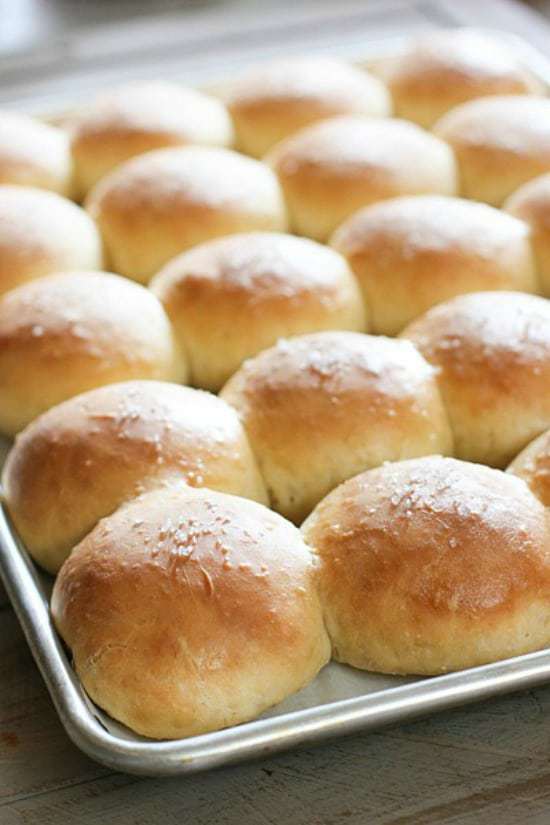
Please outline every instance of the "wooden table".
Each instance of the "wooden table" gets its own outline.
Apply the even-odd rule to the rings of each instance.
[[[550,686],[447,713],[418,722],[350,738],[254,763],[181,779],[143,779],[117,774],[90,761],[69,742],[58,720],[5,595],[0,588],[0,825],[55,825],[76,822],[86,825],[202,825],[356,825],[419,825],[451,823],[486,825],[547,825],[550,821]],[[443,16],[461,18],[463,22],[514,30],[543,48],[550,46],[549,31],[525,10],[506,0],[443,0],[439,3],[416,3],[417,10]]]
[[[550,820],[550,686],[447,713],[418,722],[278,756],[268,760],[178,779],[144,779],[118,774],[96,764],[80,753],[68,740],[58,720],[14,616],[4,599],[0,609],[0,825],[55,825],[76,822],[86,825],[259,825],[390,825],[442,825],[446,823],[486,825],[547,825]]]

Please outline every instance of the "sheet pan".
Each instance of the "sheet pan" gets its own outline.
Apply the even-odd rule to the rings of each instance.
[[[34,565],[14,531],[5,508],[0,503],[0,574],[36,661],[64,727],[75,744],[94,759],[116,770],[145,775],[174,775],[200,771],[254,757],[260,757],[292,747],[319,742],[328,738],[376,728],[497,695],[538,685],[550,680],[550,649],[450,675],[428,678],[398,678],[366,673],[335,663],[329,664],[310,685],[255,721],[214,733],[175,741],[157,742],[139,736],[114,721],[92,703],[83,690],[52,624],[48,606],[52,580]],[[526,65],[550,87],[550,63],[527,43],[511,35],[491,32],[493,36],[507,41]],[[364,44],[360,57],[354,54],[355,62],[370,65],[401,50],[405,39],[401,37]],[[0,467],[10,446],[8,442],[0,439]]]

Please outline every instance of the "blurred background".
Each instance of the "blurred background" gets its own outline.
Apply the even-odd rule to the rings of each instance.
[[[94,25],[119,23],[133,19],[168,16],[178,13],[193,13],[210,11],[230,18],[232,14],[242,15],[248,12],[261,16],[267,8],[284,10],[299,6],[331,7],[335,5],[333,0],[317,0],[313,3],[298,3],[285,0],[0,0],[0,49],[4,54],[27,50],[45,39],[57,41],[76,29]],[[526,4],[550,16],[550,0],[531,0]],[[362,5],[374,7],[391,6],[395,4],[378,0],[364,0]],[[454,5],[461,5],[459,0]],[[411,2],[411,6],[419,4]]]
[[[87,91],[128,79],[170,77],[193,83],[205,83],[252,61],[307,50],[357,57],[362,53],[366,39],[383,43],[385,39],[434,27],[464,25],[494,28],[519,34],[543,51],[549,52],[548,37],[542,26],[539,32],[534,8],[550,16],[550,0],[522,3],[518,0],[337,0],[213,0],[0,0],[0,105],[42,112],[86,96]]]

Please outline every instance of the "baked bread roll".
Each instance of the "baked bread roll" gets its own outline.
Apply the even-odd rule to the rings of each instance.
[[[508,467],[508,472],[512,473],[521,478],[527,483],[531,490],[546,507],[550,507],[550,431],[547,430],[524,448]]]
[[[455,455],[459,458],[503,468],[532,439],[550,426],[550,303],[543,298],[514,292],[485,292],[457,297],[433,308],[406,328],[401,335],[415,343],[427,360],[437,368],[438,382],[450,420],[455,440]]]
[[[102,253],[100,237],[92,220],[81,208],[54,193],[28,187],[0,185],[0,294],[28,281],[56,272],[71,270],[97,270],[102,268]]]
[[[121,503],[171,479],[197,487],[203,486],[262,501],[266,500],[265,490],[244,431],[234,410],[220,399],[210,394],[173,384],[150,381],[132,381],[106,386],[70,399],[44,413],[20,434],[6,461],[2,481],[6,503],[15,526],[31,555],[46,570],[55,573],[74,545],[84,537],[101,518],[113,512]]]
[[[98,224],[105,244],[111,268],[119,273],[146,283],[167,261],[189,248],[214,237],[250,230],[286,230],[286,215],[280,188],[272,171],[263,164],[226,149],[192,146],[156,150],[129,160],[104,178],[91,192],[87,200],[87,208]]]
[[[550,298],[550,173],[534,179],[520,187],[505,203],[506,210],[511,214],[523,220],[529,225],[531,242],[537,267],[539,280],[543,294]]]
[[[545,172],[550,171],[550,102],[548,98],[525,96],[494,96],[469,102],[455,108],[438,121],[433,132],[452,146],[458,163],[460,182],[460,193],[465,197],[486,202],[498,206],[523,183]]]
[[[393,119],[372,119],[348,116],[323,121],[306,128],[278,144],[266,157],[277,174],[285,196],[291,227],[296,233],[318,240],[326,240],[340,223],[363,206],[398,195],[429,193],[454,195],[457,187],[455,162],[452,152],[445,143],[411,123]]]
[[[21,114],[3,111],[0,114],[0,184],[14,184],[51,190],[63,195],[70,195],[72,190],[72,165],[68,137],[62,130]]]
[[[132,379],[187,380],[187,367],[183,355],[177,351],[168,319],[160,303],[147,289],[118,276],[94,271],[53,275],[23,285],[0,297],[0,431],[12,436],[42,412],[68,398],[98,386]]]
[[[411,40],[399,55],[381,60],[373,71],[388,85],[392,95],[396,115],[429,129],[447,111],[462,103],[477,98],[491,95],[522,94],[543,94],[542,84],[522,66],[513,51],[484,33],[465,30],[434,31]]]
[[[174,486],[165,490],[146,493],[101,522],[72,553],[59,574],[52,596],[52,613],[59,632],[71,650],[77,674],[90,697],[110,715],[144,736],[162,739],[192,736],[248,721],[308,683],[327,661],[331,652],[316,591],[312,556],[295,527],[257,503],[207,490],[196,491]]]
[[[301,522],[323,496],[346,478],[387,461],[439,452],[452,453],[452,437],[432,369],[414,347],[407,342],[349,332],[325,332],[284,340],[245,363],[222,390],[221,396],[238,410],[256,456],[269,494],[272,507],[297,523]]]
[[[229,85],[223,96],[232,116],[236,133],[237,149],[256,157],[261,157],[278,142],[311,123],[339,115],[352,114],[383,117],[391,113],[391,98],[382,82],[366,72],[336,59],[313,56],[289,59],[255,67]]]
[[[521,221],[514,219],[487,205],[450,197],[422,195],[392,199],[372,205],[351,216],[336,232],[331,243],[347,260],[361,286],[370,314],[372,331],[378,334],[395,335],[408,323],[434,305],[460,294],[477,291],[502,289],[535,292],[538,286],[530,244],[528,227]]]
[[[91,104],[80,111],[70,123],[71,149],[75,167],[75,180],[78,196],[83,197],[97,181],[118,165],[132,157],[154,149],[191,143],[196,144],[227,146],[233,142],[233,129],[229,115],[222,102],[196,90],[165,82],[149,82],[126,85],[100,96]]]
[[[323,500],[303,526],[303,534],[320,558],[320,583],[323,608],[335,659],[363,669],[387,673],[430,675],[467,668],[531,652],[550,644],[550,539],[547,512],[520,479],[486,467],[437,456],[391,464],[359,475],[342,485]]]
[[[170,262],[149,285],[163,303],[182,346],[188,353],[193,384],[216,392],[247,358],[272,345],[281,337],[327,329],[344,329],[361,331],[366,328],[366,317],[360,290],[344,259],[337,253],[313,241],[279,233],[245,233],[212,240],[185,253]]]

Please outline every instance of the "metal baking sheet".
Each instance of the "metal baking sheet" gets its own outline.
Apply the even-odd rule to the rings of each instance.
[[[364,672],[333,662],[326,666],[310,685],[263,715],[258,720],[213,733],[180,740],[158,742],[141,737],[113,720],[93,704],[83,690],[51,621],[49,603],[52,579],[34,565],[12,527],[5,508],[0,502],[0,574],[63,725],[73,742],[94,759],[116,770],[145,775],[174,775],[203,770],[346,734],[407,720],[422,715],[550,681],[550,649],[445,676],[426,678],[389,677]],[[490,32],[511,45],[523,61],[550,87],[550,63],[527,43],[512,35]],[[397,53],[406,39],[401,37],[364,44],[361,55],[354,54],[355,61],[367,65]],[[8,441],[0,439],[0,468],[10,446]]]

